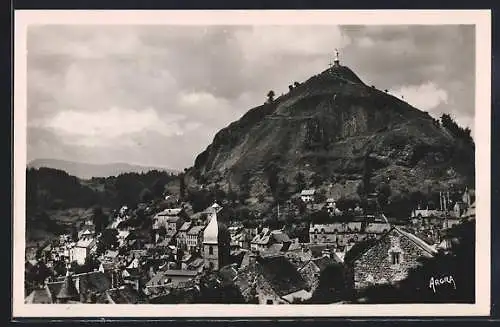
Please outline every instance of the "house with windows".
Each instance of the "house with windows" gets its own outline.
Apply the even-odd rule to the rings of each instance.
[[[203,234],[204,226],[199,225],[191,227],[187,232],[186,235],[186,242],[187,250],[190,252],[198,252],[201,250],[203,243]]]
[[[300,196],[301,200],[305,203],[310,203],[314,202],[315,198],[315,190],[313,189],[306,189],[301,191]]]
[[[351,244],[351,245],[362,240],[376,238],[390,230],[391,226],[388,222],[382,221],[362,221],[351,220],[353,221],[337,222],[326,224],[311,224],[309,230],[310,243],[315,244],[332,244],[341,247]]]
[[[97,244],[96,240],[92,238],[90,239],[85,238],[78,241],[69,251],[69,258],[70,262],[76,261],[80,265],[84,264],[87,257],[96,250]]]
[[[348,269],[350,287],[357,291],[379,284],[394,284],[406,278],[410,270],[420,264],[419,259],[422,257],[433,257],[437,252],[436,248],[430,245],[418,237],[398,227],[392,227],[391,230],[384,234],[381,238],[361,243],[353,247],[346,255],[344,263]]]
[[[183,208],[177,208],[173,209],[166,209],[156,214],[153,219],[153,229],[159,234],[160,230],[164,229],[167,237],[171,237],[175,235],[185,222],[189,220]]]
[[[184,222],[182,226],[180,228],[177,234],[176,239],[176,244],[178,248],[183,249],[183,250],[187,248],[187,233],[189,230],[192,224],[192,222]]]
[[[276,248],[279,251],[283,245],[292,242],[288,236],[284,231],[280,230],[272,230],[268,228],[263,228],[258,234],[254,236],[250,243],[250,249],[254,251],[259,251],[264,252],[268,251],[272,247]]]

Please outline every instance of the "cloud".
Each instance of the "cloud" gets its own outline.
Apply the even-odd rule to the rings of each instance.
[[[250,29],[238,30],[235,34],[245,59],[251,61],[259,61],[288,55],[299,56],[307,56],[324,55],[329,52],[333,52],[334,48],[341,48],[350,42],[349,38],[345,37],[337,26],[331,26],[327,27],[321,26],[256,26]]]
[[[59,112],[55,116],[44,121],[38,121],[32,122],[32,125],[38,126],[52,130],[56,134],[61,136],[64,142],[89,146],[105,146],[116,145],[123,141],[125,137],[131,134],[153,131],[165,136],[182,135],[184,132],[193,128],[192,124],[187,125],[188,129],[184,130],[179,122],[186,117],[178,114],[172,114],[167,118],[160,119],[156,111],[151,108],[139,111],[130,109],[118,108],[114,107],[107,110],[100,111],[86,112],[71,110]]]
[[[30,27],[28,33],[28,110],[29,136],[28,158],[47,156],[62,159],[102,162],[121,160],[181,169],[192,164],[196,155],[208,146],[216,132],[240,117],[251,108],[263,104],[270,89],[277,94],[288,91],[288,85],[296,81],[301,82],[327,68],[335,48],[339,48],[341,63],[348,66],[368,84],[402,93],[406,100],[423,110],[451,113],[464,122],[474,122],[474,28],[470,26],[175,26],[134,25],[69,26],[46,25]]]
[[[446,104],[448,101],[448,95],[446,91],[442,89],[437,86],[432,82],[428,82],[417,86],[404,86],[397,90],[390,92],[397,96],[403,97],[405,101],[417,108],[423,110],[427,111],[431,110],[437,106],[442,103]]]

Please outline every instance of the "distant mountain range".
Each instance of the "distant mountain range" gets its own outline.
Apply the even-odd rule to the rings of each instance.
[[[165,171],[176,174],[180,171],[163,167],[144,166],[125,163],[94,164],[54,159],[36,159],[28,163],[28,168],[39,168],[43,167],[56,169],[65,171],[69,174],[84,179],[89,179],[93,177],[103,177],[116,176],[120,174],[132,172],[139,173],[154,170]]]

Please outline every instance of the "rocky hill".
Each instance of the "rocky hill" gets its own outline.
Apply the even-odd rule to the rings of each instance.
[[[330,195],[358,198],[374,190],[382,182],[389,184],[393,194],[406,194],[417,191],[427,193],[452,187],[473,186],[475,166],[473,141],[458,137],[430,115],[387,93],[364,84],[349,67],[337,65],[303,82],[298,83],[286,94],[250,110],[242,117],[217,133],[212,143],[198,156],[186,175],[188,185],[202,185],[218,184],[222,189],[248,193],[249,197],[263,197],[275,193],[276,184],[285,186],[284,192],[290,195],[304,186],[320,188]]]

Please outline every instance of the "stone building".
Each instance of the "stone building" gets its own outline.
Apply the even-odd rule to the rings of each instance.
[[[348,283],[357,291],[378,284],[393,284],[406,278],[410,269],[419,265],[419,258],[424,257],[433,257],[437,252],[435,248],[416,236],[397,227],[393,227],[390,231],[385,234],[380,238],[352,248],[350,252],[346,256],[345,263],[348,268],[349,274]]]
[[[373,221],[375,222],[355,221],[348,221],[344,222],[338,222],[326,224],[311,224],[309,230],[310,243],[315,244],[332,244],[341,247],[367,239],[377,238],[384,233],[390,230],[391,227],[389,223],[385,222],[381,222]]]

